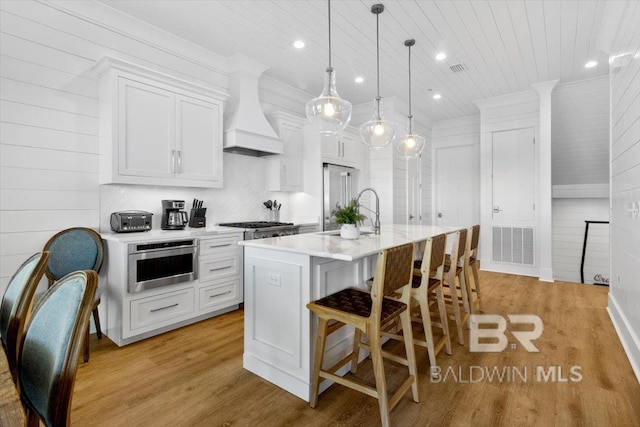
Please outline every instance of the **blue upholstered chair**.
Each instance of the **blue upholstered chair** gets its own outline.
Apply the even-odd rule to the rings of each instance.
[[[19,353],[19,348],[28,314],[37,287],[44,273],[49,256],[49,252],[45,251],[31,256],[22,264],[11,278],[3,296],[0,306],[0,337],[14,382],[17,382],[17,364]]]
[[[50,238],[43,250],[50,251],[50,258],[45,273],[51,286],[59,279],[74,271],[87,270],[92,270],[99,273],[103,260],[103,245],[100,235],[92,229],[81,227],[74,227],[62,231]],[[92,309],[97,336],[100,340],[102,336],[98,311],[101,296],[98,289]],[[84,350],[84,363],[89,361],[89,323],[87,323],[86,338]]]
[[[68,426],[71,412],[71,401],[78,364],[78,357],[84,338],[84,332],[91,313],[98,280],[97,273],[91,270],[74,272],[63,278],[50,287],[36,305],[24,333],[18,365],[18,382],[21,399],[26,411],[29,426],[37,426],[40,419],[46,426]]]

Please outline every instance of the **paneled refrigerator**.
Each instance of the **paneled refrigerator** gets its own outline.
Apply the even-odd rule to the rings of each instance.
[[[336,209],[338,203],[342,208],[352,199],[356,197],[357,186],[358,182],[358,169],[330,164],[323,164],[323,231],[338,229],[339,227],[335,222],[335,218],[332,217],[331,212]]]

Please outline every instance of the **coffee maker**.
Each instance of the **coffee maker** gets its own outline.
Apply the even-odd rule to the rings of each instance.
[[[184,211],[185,202],[182,200],[162,200],[162,216],[161,229],[166,230],[183,230],[188,222],[188,217],[186,211]]]

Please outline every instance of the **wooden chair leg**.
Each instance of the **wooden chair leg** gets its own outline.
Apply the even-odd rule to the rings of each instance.
[[[386,381],[381,344],[381,336],[377,333],[366,333],[370,341],[370,348],[373,365],[380,412],[382,427],[390,427],[389,410],[389,405],[386,385]]]
[[[83,360],[86,364],[89,360],[90,348],[90,322],[87,322],[85,337],[84,342],[84,349]]]
[[[466,289],[469,301],[469,314],[475,314],[476,312],[473,294],[473,290],[469,273],[471,266],[463,268],[463,275]]]
[[[436,289],[436,295],[438,308],[440,316],[440,320],[443,326],[443,333],[445,336],[445,350],[448,355],[451,355],[452,353],[450,334],[448,322],[448,319],[442,286],[438,286]]]
[[[480,312],[484,312],[482,305],[481,293],[480,288],[478,273],[477,261],[475,261],[471,266],[472,271],[473,273],[475,285],[476,299],[478,303],[479,309]]]
[[[96,332],[98,339],[102,339],[102,334],[100,322],[98,309],[96,305],[92,311],[94,322],[96,328]]]
[[[328,319],[318,317],[318,325],[315,354],[314,359],[310,405],[313,409],[316,407],[318,399],[319,385],[321,380],[319,375],[322,367],[328,323]]]
[[[407,358],[409,374],[413,378],[412,389],[412,395],[414,402],[419,403],[419,398],[417,380],[417,374],[415,352],[409,307],[401,314],[400,318],[402,326],[405,348]]]
[[[357,371],[359,359],[359,354],[361,339],[362,332],[359,328],[355,328],[354,334],[353,353],[351,361],[351,366],[350,371],[355,374]]]
[[[432,328],[427,296],[426,295],[424,299],[420,297],[419,303],[425,337],[430,365],[432,370],[436,365],[436,357],[433,336]]]
[[[460,288],[463,302],[464,311],[467,313],[471,313],[471,308],[470,307],[472,304],[471,295],[468,291],[464,275],[464,271],[460,271],[462,272],[458,275],[458,280],[460,284]]]
[[[458,337],[458,341],[460,345],[464,345],[464,340],[462,328],[462,321],[461,317],[460,308],[458,301],[456,286],[456,274],[450,274],[448,281],[448,286],[451,298],[451,303],[453,310],[455,323],[456,323]]]

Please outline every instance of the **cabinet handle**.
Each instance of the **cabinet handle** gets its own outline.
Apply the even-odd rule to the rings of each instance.
[[[210,245],[209,248],[210,249],[222,247],[231,246],[231,244],[222,244],[220,245]]]
[[[175,150],[172,149],[171,152],[171,172],[174,173],[175,173]]]
[[[229,294],[233,291],[226,291],[228,292],[219,293],[221,294],[212,295],[211,294],[210,299],[213,298],[221,296],[228,294]]]
[[[179,150],[177,151],[178,155],[178,173],[181,173],[182,171],[181,151],[182,150]]]
[[[232,267],[228,266],[223,266],[225,267],[221,267],[210,269],[208,270],[211,272],[227,269]]]
[[[175,307],[179,305],[178,303],[174,303],[174,304],[167,306],[155,309],[151,309],[150,312],[155,312],[171,308]]]

